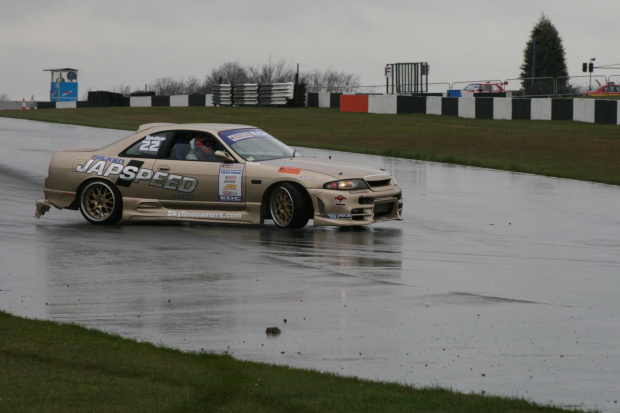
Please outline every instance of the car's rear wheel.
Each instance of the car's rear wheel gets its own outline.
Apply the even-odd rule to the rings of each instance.
[[[85,219],[91,223],[99,225],[113,224],[119,221],[122,215],[122,199],[119,191],[114,185],[106,181],[97,180],[87,183],[80,192],[80,210]]]
[[[305,199],[301,189],[294,185],[289,183],[283,183],[275,187],[270,196],[270,210],[273,221],[278,227],[290,229],[305,227],[309,219],[306,212]]]

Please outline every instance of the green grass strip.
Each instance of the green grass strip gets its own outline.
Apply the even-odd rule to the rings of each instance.
[[[189,353],[135,341],[69,324],[27,319],[0,312],[0,411],[15,412],[261,412],[542,412],[561,412],[567,410],[536,405],[522,399],[493,397],[480,394],[463,394],[435,387],[417,388],[396,384],[373,382],[304,370],[236,360],[226,355]]]
[[[152,107],[148,108],[90,108],[55,110],[2,111],[0,116],[135,131],[140,124],[155,122],[189,123],[198,122],[239,123],[260,127],[290,145],[406,158],[473,166],[620,185],[620,126],[564,121],[488,120],[415,114],[409,115],[390,115],[351,113],[342,113],[335,109],[311,108],[233,107]]]

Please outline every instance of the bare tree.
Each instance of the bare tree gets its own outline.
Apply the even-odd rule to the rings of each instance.
[[[196,76],[192,75],[191,74],[184,82],[185,94],[201,93],[202,91],[202,85],[200,81]]]
[[[154,91],[159,95],[163,95],[168,96],[184,94],[185,90],[185,85],[183,80],[177,80],[170,77],[162,77],[154,80],[151,84],[150,88]]]
[[[8,94],[4,92],[0,92],[0,101],[9,101],[10,99]]]
[[[317,89],[329,92],[347,92],[352,91],[352,89],[359,86],[359,76],[351,73],[340,72],[330,69],[323,71],[315,70],[303,73],[300,76],[300,82],[305,83],[308,89]]]
[[[130,86],[122,83],[118,85],[114,85],[111,90],[111,92],[121,94],[125,96],[129,96],[135,88],[133,88]]]
[[[295,71],[292,67],[291,63],[287,62],[283,59],[281,59],[277,62],[273,62],[270,55],[269,61],[265,64],[247,68],[250,83],[267,84],[290,82],[294,81]]]
[[[268,84],[288,82],[294,81],[296,72],[291,63],[281,59],[275,62],[270,55],[267,63],[255,66],[243,66],[237,61],[226,62],[211,71],[202,82],[195,76],[189,76],[185,79],[175,79],[171,77],[160,77],[151,82],[150,89],[160,95],[175,95],[199,93],[205,94],[213,92],[213,86],[221,83],[226,84],[238,84],[249,83]],[[305,83],[308,89],[335,92],[348,92],[359,86],[359,76],[352,73],[341,72],[331,69],[323,71],[317,69],[300,74],[300,83]],[[114,87],[113,91],[127,95],[131,93],[131,87],[122,84]]]
[[[205,80],[205,86],[209,89],[214,85],[221,84],[239,84],[248,83],[249,79],[247,69],[242,66],[239,62],[236,61],[232,62],[227,62],[212,70]]]

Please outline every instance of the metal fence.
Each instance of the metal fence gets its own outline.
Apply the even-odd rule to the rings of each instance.
[[[620,83],[620,75],[613,75],[608,77],[603,75],[584,75],[553,78],[549,77],[508,79],[504,80],[462,81],[451,83],[428,83],[428,94],[439,94],[446,95],[448,90],[461,90],[471,83],[496,83],[503,84],[508,96],[517,97],[560,97],[581,96],[587,91],[609,83]],[[412,94],[408,92],[401,92],[389,93],[385,85],[371,86],[328,87],[314,86],[307,87],[307,92],[323,92],[357,94]]]
[[[472,84],[496,83],[502,83],[502,81],[498,79],[490,79],[492,80],[486,79],[488,80],[481,80],[461,81],[455,82],[450,85],[450,89],[453,90],[463,90],[467,85]]]
[[[335,93],[358,94],[377,94],[381,95],[386,94],[392,94],[390,93],[386,93],[386,85],[377,85],[373,86],[349,86],[347,87],[307,86],[307,91],[314,93],[324,92]],[[441,83],[428,83],[428,93],[433,94],[445,94],[450,89],[451,85],[446,82]],[[409,92],[399,92],[393,94],[412,94]],[[407,88],[403,89],[407,91]]]
[[[586,91],[599,88],[599,87],[608,83],[607,77],[603,75],[581,75],[583,76],[561,77],[557,79],[557,96],[578,96],[583,95]]]
[[[528,78],[506,79],[505,90],[510,93],[512,97],[547,97],[555,95],[555,79],[548,77],[543,77],[539,78]]]

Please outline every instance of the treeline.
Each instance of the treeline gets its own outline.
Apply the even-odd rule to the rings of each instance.
[[[194,75],[182,78],[160,77],[148,84],[148,89],[158,94],[167,96],[193,94],[197,93],[202,94],[212,93],[213,86],[217,84],[240,84],[249,83],[266,84],[294,82],[297,71],[292,64],[281,59],[275,63],[271,58],[267,63],[254,66],[245,66],[236,61],[227,62],[214,69],[201,80]],[[351,73],[341,72],[331,69],[325,70],[315,70],[299,73],[299,83],[303,83],[308,87],[320,87],[330,89],[341,89],[359,86],[359,76]],[[111,91],[125,95],[129,95],[136,90],[128,85],[121,84],[113,87]]]

